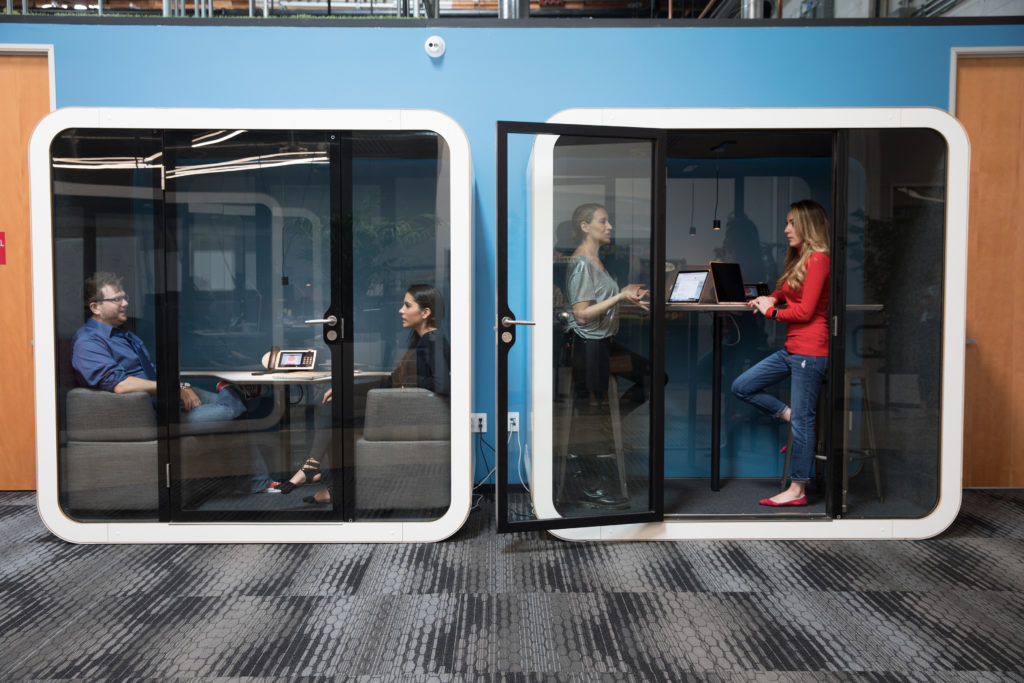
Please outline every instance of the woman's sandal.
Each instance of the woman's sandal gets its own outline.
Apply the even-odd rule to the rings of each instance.
[[[309,504],[329,504],[332,502],[329,498],[326,500],[317,500],[316,495],[308,496],[303,498],[303,502]]]
[[[282,482],[278,487],[281,493],[286,494],[305,483],[313,482],[320,473],[320,461],[313,458],[307,458],[300,470],[304,475],[304,483],[296,484],[290,481]]]

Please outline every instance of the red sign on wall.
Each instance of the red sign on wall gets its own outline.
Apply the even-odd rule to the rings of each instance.
[[[4,232],[0,232],[0,265],[6,265],[6,238]]]

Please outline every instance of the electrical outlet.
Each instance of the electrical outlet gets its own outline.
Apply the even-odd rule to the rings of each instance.
[[[471,432],[476,433],[485,433],[487,429],[486,413],[471,413]]]
[[[508,432],[519,432],[519,412],[508,412]]]

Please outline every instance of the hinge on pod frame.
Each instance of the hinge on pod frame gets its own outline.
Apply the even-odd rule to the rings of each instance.
[[[168,489],[171,488],[171,480],[170,467],[170,463],[166,463],[166,486]]]

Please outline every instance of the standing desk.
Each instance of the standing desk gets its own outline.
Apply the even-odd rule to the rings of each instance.
[[[740,313],[747,312],[754,313],[755,309],[750,308],[744,303],[722,304],[692,303],[666,303],[665,308],[666,312],[710,312],[714,315],[713,326],[713,340],[712,357],[713,361],[711,431],[711,490],[720,491],[720,438],[721,416],[721,396],[722,336],[720,317],[722,313]],[[883,304],[854,304],[845,306],[848,312],[877,312],[883,310]]]
[[[712,304],[706,303],[668,303],[665,307],[666,312],[709,312],[713,313],[712,380],[711,447],[711,490],[716,491],[720,490],[720,449],[722,362],[722,334],[720,317],[722,313],[753,313],[754,309],[749,308],[745,303]]]

